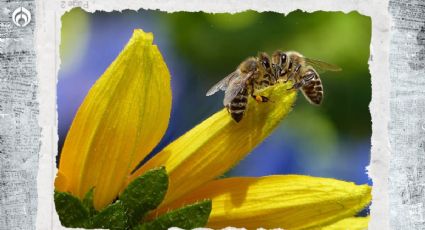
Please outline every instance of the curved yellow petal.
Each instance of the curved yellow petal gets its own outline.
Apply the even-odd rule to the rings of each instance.
[[[62,152],[59,169],[68,183],[68,190],[75,195],[82,197],[91,187],[95,186],[94,197],[94,204],[97,209],[104,207],[114,199],[128,176],[138,163],[155,147],[162,137],[168,125],[171,108],[171,89],[169,72],[157,47],[152,44],[154,35],[139,30],[135,30],[132,37],[124,49],[93,86],[80,107],[69,131]],[[57,190],[61,191],[65,189],[58,184]]]
[[[322,230],[367,230],[370,218],[369,216],[367,217],[354,217],[343,219],[333,224],[320,228]]]
[[[292,90],[286,90],[293,85],[288,84],[279,84],[262,91],[261,95],[269,97],[273,102],[262,103],[258,103],[254,100],[249,99],[248,109],[245,114],[244,118],[238,124],[233,120],[225,109],[221,110],[204,121],[166,147],[132,175],[129,181],[144,173],[146,170],[160,166],[165,166],[169,175],[169,188],[165,199],[162,204],[163,205],[183,195],[197,187],[223,174],[242,159],[270,134],[279,123],[290,111],[296,99],[296,91]]]
[[[151,218],[168,210],[203,199],[212,199],[212,209],[207,226],[216,229],[228,226],[243,227],[250,229],[262,227],[267,228],[300,229],[321,226],[352,216],[365,207],[371,200],[371,187],[367,185],[357,185],[353,183],[326,178],[321,178],[298,175],[278,175],[258,178],[245,177],[221,179],[209,182],[191,193],[152,213]]]
[[[68,180],[67,182],[67,177],[60,171],[58,171],[54,182],[54,186],[56,189],[60,189],[60,191],[68,191],[69,189],[68,184],[69,186]]]

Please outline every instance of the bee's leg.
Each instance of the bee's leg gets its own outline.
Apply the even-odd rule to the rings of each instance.
[[[279,79],[277,75],[273,75],[272,73],[271,77],[273,80],[273,84],[279,83],[278,82]]]
[[[299,73],[301,66],[299,63],[295,68],[294,71],[291,72],[289,76],[288,76],[286,81],[285,82],[285,83],[289,80],[294,78],[296,75],[297,74]]]
[[[254,85],[254,81],[252,81],[249,86],[250,86],[250,94],[258,103],[261,102],[268,102],[269,100],[269,98],[265,97],[266,96],[256,95],[254,93],[255,89]]]
[[[287,83],[290,79],[290,75],[287,75],[285,80],[283,80],[283,83]]]
[[[304,79],[306,83],[310,82],[311,80],[317,77],[315,72],[311,71],[308,71],[302,78]]]
[[[305,85],[306,82],[303,80],[301,80],[301,81],[294,84],[293,87],[293,88],[298,89],[302,87],[304,85]]]
[[[309,82],[314,78],[316,77],[316,74],[313,72],[308,71],[304,76],[302,76],[300,81],[293,84],[293,86],[287,90],[295,89],[298,89],[305,85],[305,84]]]
[[[258,103],[263,102],[267,102],[271,100],[267,97],[259,95],[251,95]]]
[[[285,75],[288,74],[286,80],[282,81],[285,83],[287,83],[289,81],[292,74],[292,67],[293,63],[291,59],[289,59],[289,62],[288,67],[285,73]]]
[[[305,85],[305,81],[303,80],[300,81],[296,83],[294,83],[292,87],[287,89],[287,90],[298,89]]]
[[[275,65],[274,68],[274,74],[273,74],[277,82],[278,79],[280,79],[280,77],[284,75],[281,74],[281,68],[277,65]]]
[[[271,100],[267,97],[259,95],[256,95],[252,94],[251,96],[258,102],[267,102]]]

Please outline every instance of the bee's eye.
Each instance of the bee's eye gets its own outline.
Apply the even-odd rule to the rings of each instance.
[[[268,61],[266,60],[264,60],[262,64],[263,64],[263,65],[266,69],[271,67],[270,66],[270,65]]]
[[[286,54],[282,54],[281,59],[282,64],[286,63],[286,58],[287,60]]]

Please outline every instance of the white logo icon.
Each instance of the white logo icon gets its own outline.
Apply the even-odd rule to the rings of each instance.
[[[31,19],[31,13],[27,9],[23,7],[19,7],[14,11],[12,15],[12,19],[15,25],[19,27],[24,27],[28,25],[30,23]]]

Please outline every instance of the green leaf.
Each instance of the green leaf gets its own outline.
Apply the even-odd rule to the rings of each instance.
[[[83,204],[78,198],[73,196],[70,193],[54,191],[54,199],[57,212],[62,225],[66,227],[84,227],[89,220],[89,211],[85,208]]]
[[[168,185],[168,177],[166,171],[164,167],[159,167],[161,168],[154,169],[147,172],[130,183],[120,196],[119,199],[128,209],[128,214],[132,225],[137,224],[147,212],[154,209],[161,203],[164,198],[167,191]]]
[[[93,201],[94,191],[94,187],[90,189],[85,195],[82,202],[84,206],[88,211],[89,212],[89,216],[91,217],[98,213],[96,209],[94,208]]]
[[[127,229],[129,225],[128,217],[126,211],[127,213],[127,209],[123,203],[119,200],[114,203],[110,205],[109,205],[99,213],[93,217],[89,226],[91,228],[95,228],[118,229]]]
[[[194,204],[185,206],[182,208],[171,211],[161,216],[150,222],[145,223],[137,226],[134,230],[163,230],[167,229],[171,227],[177,227],[185,229],[191,229],[199,227],[204,227],[208,220],[211,211],[212,205],[211,200],[206,200]]]

